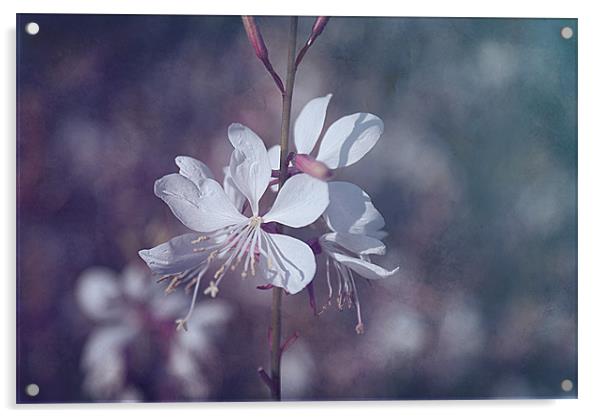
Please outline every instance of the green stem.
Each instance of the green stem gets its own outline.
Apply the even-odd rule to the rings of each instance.
[[[288,165],[287,160],[291,117],[291,108],[296,69],[295,63],[297,35],[297,29],[298,17],[291,17],[290,24],[286,81],[285,90],[282,95],[282,108],[280,168],[279,183],[281,189],[287,177]],[[271,378],[273,385],[272,398],[277,401],[281,401],[281,345],[282,323],[281,311],[282,299],[282,289],[275,286],[272,290],[271,344]]]

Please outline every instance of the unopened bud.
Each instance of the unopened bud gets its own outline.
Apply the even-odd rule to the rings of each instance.
[[[272,77],[281,93],[284,93],[284,86],[281,79],[275,71],[268,57],[268,51],[258,27],[253,16],[242,16],[242,21],[248,38],[257,56],[264,65],[266,69]]]
[[[305,154],[297,154],[293,159],[293,166],[302,172],[306,173],[314,177],[322,180],[326,180],[332,177],[333,173],[331,169],[323,163],[317,160],[313,157],[309,155]]]
[[[311,33],[302,49],[300,51],[296,59],[295,64],[297,66],[299,65],[305,55],[307,51],[314,42],[318,36],[322,33],[325,27],[329,20],[329,17],[321,16],[315,19],[315,21],[312,27]]]
[[[310,46],[315,40],[323,31],[325,27],[329,20],[329,17],[321,16],[316,19],[312,28],[312,31],[306,45]]]
[[[258,27],[253,16],[242,16],[243,24],[248,38],[258,58],[264,62],[268,60],[268,51]]]

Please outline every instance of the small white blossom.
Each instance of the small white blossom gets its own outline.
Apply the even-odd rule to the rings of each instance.
[[[80,309],[93,324],[82,353],[81,366],[84,376],[83,388],[90,396],[99,400],[141,400],[142,396],[137,389],[127,382],[128,367],[127,353],[138,337],[147,333],[158,338],[157,345],[162,344],[168,346],[167,372],[179,382],[184,395],[190,398],[205,397],[208,389],[199,362],[208,358],[212,351],[211,339],[215,334],[214,329],[218,328],[230,318],[230,310],[225,304],[214,302],[197,307],[194,311],[195,323],[190,332],[174,334],[170,325],[187,305],[186,298],[180,294],[167,298],[159,287],[149,286],[150,276],[142,269],[130,264],[120,276],[105,267],[92,267],[83,272],[78,279],[75,294]]]
[[[263,215],[259,215],[259,201],[267,188],[271,177],[271,168],[264,143],[251,129],[239,124],[232,124],[228,130],[228,137],[234,148],[229,167],[225,170],[224,187],[214,180],[204,164],[190,157],[178,157],[175,162],[180,168],[179,174],[170,174],[155,182],[155,194],[166,202],[176,217],[186,226],[197,233],[186,234],[173,239],[152,249],[139,251],[140,256],[155,273],[171,279],[172,287],[183,281],[194,283],[193,301],[188,315],[179,322],[179,326],[184,328],[196,299],[201,279],[210,264],[215,263],[217,267],[211,282],[204,293],[215,298],[221,281],[229,270],[240,269],[242,278],[250,275],[294,294],[300,291],[312,280],[316,269],[315,258],[309,246],[298,239],[285,235],[267,232],[262,227],[267,223],[273,222],[295,228],[307,226],[320,217],[328,205],[328,188],[326,184],[306,174],[295,175],[285,183],[270,209]],[[251,215],[244,215],[245,202],[249,205]]]
[[[399,266],[392,270],[387,270],[372,262],[371,257],[377,255],[384,255],[386,251],[386,245],[379,239],[387,235],[382,229],[385,225],[383,217],[373,205],[369,195],[357,186],[347,182],[330,182],[329,187],[331,203],[324,214],[324,218],[332,232],[322,235],[319,240],[320,247],[327,256],[326,261],[326,278],[329,290],[328,304],[333,296],[333,290],[330,273],[334,271],[338,283],[337,306],[340,310],[345,306],[350,308],[355,306],[358,320],[356,331],[361,334],[364,328],[361,315],[359,296],[355,280],[356,276],[370,280],[376,280],[390,277],[398,271]]]

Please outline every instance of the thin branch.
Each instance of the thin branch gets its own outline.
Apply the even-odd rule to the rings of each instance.
[[[282,110],[280,170],[279,177],[280,191],[287,178],[288,166],[288,151],[291,115],[291,109],[296,69],[295,60],[296,50],[298,17],[291,17],[290,22],[286,85],[282,97]],[[282,288],[278,287],[272,288],[271,349],[271,381],[275,389],[272,393],[273,400],[281,400],[281,347],[280,343],[281,339],[282,327],[281,307],[282,301]]]

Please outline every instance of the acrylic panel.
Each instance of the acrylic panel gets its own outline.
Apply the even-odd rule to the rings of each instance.
[[[279,17],[21,14],[17,16],[17,403],[320,400],[401,400],[577,397],[577,19]]]

